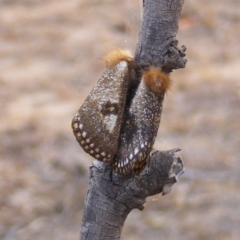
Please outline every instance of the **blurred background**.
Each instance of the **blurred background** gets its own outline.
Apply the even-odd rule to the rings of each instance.
[[[92,160],[79,146],[71,132],[70,121],[100,76],[103,69],[102,58],[112,48],[127,48],[134,52],[141,16],[141,0],[135,0],[0,0],[0,106],[1,110],[0,133],[0,239],[9,240],[78,239],[85,197],[88,186],[88,168]],[[174,185],[171,193],[163,197],[158,195],[148,199],[144,211],[135,210],[129,215],[123,230],[122,239],[133,240],[150,239],[187,240],[218,239],[238,240],[240,235],[240,174],[239,153],[240,139],[239,135],[240,121],[240,0],[234,0],[189,0],[185,2],[179,26],[178,39],[180,45],[186,45],[188,62],[185,68],[172,73],[173,87],[165,99],[161,125],[155,147],[160,150],[180,147],[186,170],[178,183]]]

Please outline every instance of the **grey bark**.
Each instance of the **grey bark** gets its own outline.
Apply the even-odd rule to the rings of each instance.
[[[184,59],[185,54],[184,53],[186,49],[184,45],[179,49],[177,46],[178,42],[176,39],[176,35],[178,28],[178,22],[184,0],[144,0],[144,6],[143,17],[139,34],[139,36],[135,54],[135,60],[138,64],[149,65],[154,65],[160,67],[162,67],[165,72],[170,72],[174,69],[182,68],[185,67],[186,59]]]
[[[181,159],[176,154],[180,149],[174,149],[167,151],[152,151],[150,159],[147,165],[139,176],[130,176],[128,177],[119,175],[113,172],[110,165],[99,161],[94,161],[90,169],[90,181],[84,209],[80,240],[114,240],[120,239],[122,227],[129,213],[136,208],[142,210],[147,197],[153,195],[160,193],[165,194],[169,192],[172,185],[177,181],[178,177],[183,171],[183,165]],[[185,46],[180,49],[177,46],[176,34],[178,27],[178,22],[183,4],[183,0],[143,0],[144,9],[140,32],[135,54],[135,60],[139,65],[144,66],[154,65],[160,67],[166,72],[170,72],[175,69],[184,67],[186,62],[184,58]]]

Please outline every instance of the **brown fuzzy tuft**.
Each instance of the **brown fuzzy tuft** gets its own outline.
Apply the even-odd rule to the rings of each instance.
[[[124,61],[128,62],[133,62],[133,57],[128,50],[124,50],[116,49],[118,50],[114,50],[108,53],[103,59],[106,67],[112,67],[116,66],[119,62]]]
[[[144,80],[146,85],[154,92],[160,93],[161,92],[166,92],[171,86],[171,81],[169,77],[169,74],[162,72],[161,69],[155,67],[151,67],[149,70],[143,73],[143,80]]]

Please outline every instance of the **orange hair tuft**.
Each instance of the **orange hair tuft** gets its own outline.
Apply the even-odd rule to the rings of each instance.
[[[169,77],[169,74],[162,72],[161,69],[155,67],[151,67],[149,70],[144,72],[143,75],[143,79],[146,85],[154,92],[160,93],[161,92],[166,92],[171,86],[171,81]]]
[[[131,62],[133,61],[133,57],[130,53],[130,52],[126,50],[122,50],[118,49],[110,52],[103,58],[106,67],[113,67],[117,65],[118,63],[122,61]]]

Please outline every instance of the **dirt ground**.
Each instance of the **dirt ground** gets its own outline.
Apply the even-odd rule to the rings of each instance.
[[[101,59],[112,48],[127,48],[134,52],[140,21],[141,9],[139,0],[12,0],[0,0],[0,107],[1,111],[0,134],[0,240],[15,240],[78,239],[85,197],[88,185],[88,168],[92,161],[91,157],[84,153],[75,140],[70,128],[70,121],[101,74],[103,67]],[[129,216],[123,229],[122,240],[157,240],[161,239],[174,240],[207,240],[212,239],[225,240],[238,240],[240,235],[240,174],[239,153],[240,139],[239,135],[240,117],[240,0],[201,0],[197,1],[189,0],[185,2],[179,27],[178,38],[180,45],[186,45],[188,62],[186,68],[172,73],[174,86],[165,99],[161,125],[155,147],[161,151],[179,146],[186,168],[186,172],[168,195],[149,198],[143,211],[134,210]]]

